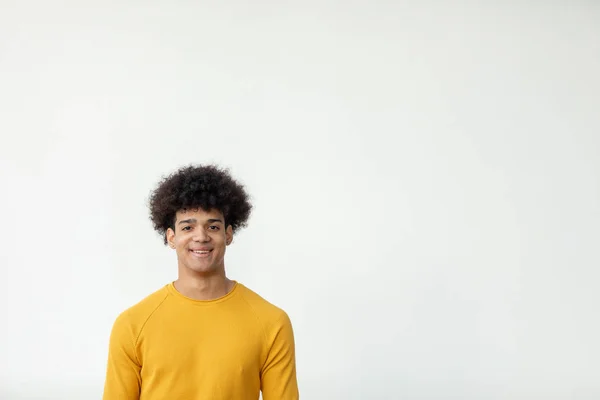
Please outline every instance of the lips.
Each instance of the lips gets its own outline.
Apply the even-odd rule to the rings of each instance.
[[[204,258],[209,256],[209,255],[212,251],[212,249],[208,250],[194,250],[190,249],[190,254],[191,252],[193,256],[200,258]]]

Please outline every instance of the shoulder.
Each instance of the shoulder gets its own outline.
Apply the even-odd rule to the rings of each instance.
[[[151,317],[160,307],[168,297],[168,291],[166,285],[160,289],[147,296],[135,304],[121,312],[116,319],[114,325],[114,329],[124,329],[130,332],[134,337],[137,337],[146,323]]]
[[[275,305],[264,298],[257,293],[243,285],[239,283],[240,287],[240,294],[245,303],[246,303],[255,315],[258,320],[266,327],[271,327],[275,325],[286,324],[290,323],[288,315],[283,309]]]

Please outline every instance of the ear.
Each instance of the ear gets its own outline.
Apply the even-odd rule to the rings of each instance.
[[[170,247],[173,249],[175,249],[174,239],[175,235],[175,233],[173,229],[172,228],[168,228],[165,235],[169,246]]]
[[[226,245],[230,245],[233,239],[233,230],[231,225],[229,225],[226,230]]]

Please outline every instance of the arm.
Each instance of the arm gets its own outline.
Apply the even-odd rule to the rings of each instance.
[[[110,338],[107,370],[104,391],[103,400],[139,400],[141,385],[140,364],[135,353],[135,337],[126,313],[122,313],[116,320],[113,326]]]
[[[261,372],[261,387],[263,400],[299,400],[299,394],[296,376],[295,347],[294,337],[291,322],[287,314],[284,314],[274,326],[270,336],[270,347],[265,364]]]

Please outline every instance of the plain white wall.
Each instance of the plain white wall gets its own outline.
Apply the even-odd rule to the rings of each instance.
[[[1,0],[0,19],[1,246],[0,259],[0,399],[97,399],[101,397],[109,332],[116,314],[176,277],[175,258],[151,229],[146,206],[147,196],[162,175],[188,163],[219,162],[246,184],[256,207],[248,228],[238,235],[227,256],[228,274],[288,311],[296,329],[299,381],[303,399],[600,399],[600,245],[600,5],[593,1],[520,2],[398,1],[304,2],[78,1],[60,2]]]

